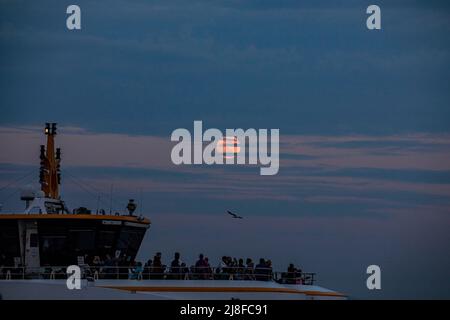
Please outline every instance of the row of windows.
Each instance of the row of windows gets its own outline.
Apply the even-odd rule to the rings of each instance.
[[[76,263],[78,256],[83,256],[87,255],[92,258],[94,256],[104,257],[108,254],[113,258],[118,250],[129,259],[135,257],[139,248],[145,232],[144,228],[114,225],[104,225],[99,221],[73,221],[49,220],[47,221],[38,221],[38,236],[31,234],[30,241],[30,247],[39,247],[40,257],[40,265],[46,265],[63,266]],[[13,263],[15,257],[21,256],[17,221],[3,221],[0,227],[0,264],[9,265]]]
[[[114,230],[79,229],[71,229],[67,230],[66,234],[40,234],[41,244],[40,252],[41,264],[62,265],[75,262],[77,257],[87,255],[92,257],[96,255],[105,257],[107,253],[111,256],[115,256],[116,250],[121,250],[121,253],[134,258],[137,253],[145,231],[140,228],[118,227],[113,226]]]

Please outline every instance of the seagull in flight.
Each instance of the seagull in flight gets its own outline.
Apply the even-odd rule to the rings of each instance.
[[[238,219],[243,219],[243,217],[239,216],[238,215],[227,210],[227,213],[233,217],[233,218]]]

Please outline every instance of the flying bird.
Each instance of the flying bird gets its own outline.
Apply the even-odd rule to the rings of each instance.
[[[233,218],[238,219],[243,219],[243,217],[239,216],[238,215],[227,210],[227,213],[233,217]]]

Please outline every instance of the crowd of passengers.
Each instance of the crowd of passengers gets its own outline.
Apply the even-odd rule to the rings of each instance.
[[[272,261],[261,257],[256,265],[251,258],[247,258],[244,264],[244,259],[239,259],[226,256],[222,257],[217,267],[211,266],[209,259],[202,254],[199,255],[197,261],[193,264],[189,266],[182,261],[180,253],[176,252],[172,260],[169,265],[163,264],[161,252],[157,252],[152,259],[150,259],[144,264],[134,261],[128,261],[124,256],[118,259],[112,258],[108,255],[103,259],[96,255],[92,260],[85,256],[86,266],[90,273],[95,274],[96,271],[99,276],[106,278],[115,277],[122,279],[206,279],[226,280],[230,279],[237,280],[253,280],[268,281],[273,279]],[[287,282],[298,283],[302,277],[302,271],[291,264],[283,275]]]
[[[99,278],[122,279],[203,279],[227,280],[231,279],[236,280],[253,280],[268,281],[273,279],[272,261],[261,257],[256,265],[251,258],[247,258],[244,264],[244,259],[239,259],[226,256],[222,257],[217,267],[211,266],[209,259],[202,254],[199,255],[197,261],[193,264],[189,266],[182,261],[180,253],[176,252],[170,264],[163,264],[161,252],[157,252],[152,259],[150,259],[144,264],[131,260],[130,262],[125,255],[118,258],[107,255],[101,258],[98,256],[91,257],[85,254],[84,258],[83,271],[89,276],[98,276]],[[305,279],[301,270],[290,264],[286,272],[282,274],[283,281],[287,283],[302,283]],[[12,278],[20,278],[24,270],[21,266],[15,267],[7,267],[3,255],[0,258],[0,278],[4,278],[7,272],[10,272]],[[52,272],[55,278],[65,278],[66,274],[64,268],[55,271],[54,268],[48,267],[48,278]]]

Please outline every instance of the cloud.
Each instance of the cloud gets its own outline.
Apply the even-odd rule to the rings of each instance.
[[[65,5],[47,5],[40,3],[24,7],[23,3],[10,2],[2,3],[0,33],[0,44],[4,59],[0,59],[0,75],[2,115],[0,122],[4,125],[34,124],[46,120],[50,114],[64,123],[105,132],[163,135],[199,117],[217,127],[279,127],[284,133],[303,134],[348,134],[354,132],[373,134],[402,133],[414,131],[445,132],[448,126],[448,91],[445,86],[448,81],[447,65],[449,48],[445,39],[449,25],[448,13],[442,4],[385,4],[385,29],[379,34],[367,33],[364,22],[365,13],[360,3],[339,1],[324,5],[315,2],[203,1],[184,3],[180,1],[115,1],[105,6],[98,2],[82,1],[83,32],[68,32],[64,26]]]
[[[450,138],[447,134],[412,134],[380,136],[284,136],[281,148],[284,153],[291,155],[305,155],[311,159],[287,159],[281,163],[286,166],[317,166],[335,168],[373,168],[406,170],[404,169],[427,170],[439,170],[446,171],[450,170],[450,150],[449,146]]]
[[[295,206],[303,207],[302,214],[324,215],[331,214],[348,215],[378,215],[384,210],[392,212],[420,206],[434,206],[437,211],[442,211],[442,206],[450,205],[450,136],[441,134],[412,134],[385,136],[353,135],[343,136],[281,135],[280,159],[281,163],[280,174],[269,177],[260,176],[257,166],[176,166],[171,163],[170,154],[173,144],[168,137],[148,135],[134,135],[92,132],[83,128],[73,127],[59,127],[55,145],[62,147],[62,169],[65,193],[79,193],[78,178],[85,186],[93,186],[90,192],[102,194],[106,198],[112,183],[117,194],[135,193],[139,189],[147,197],[178,197],[210,202],[205,208],[212,208],[215,201],[225,201],[257,203],[251,214],[265,213],[270,214],[270,207],[262,208],[263,203],[279,203],[289,207],[288,214],[295,214]],[[5,184],[15,174],[22,174],[37,166],[39,144],[45,144],[45,137],[38,127],[0,127],[0,149],[5,151],[0,154],[0,167]]]

